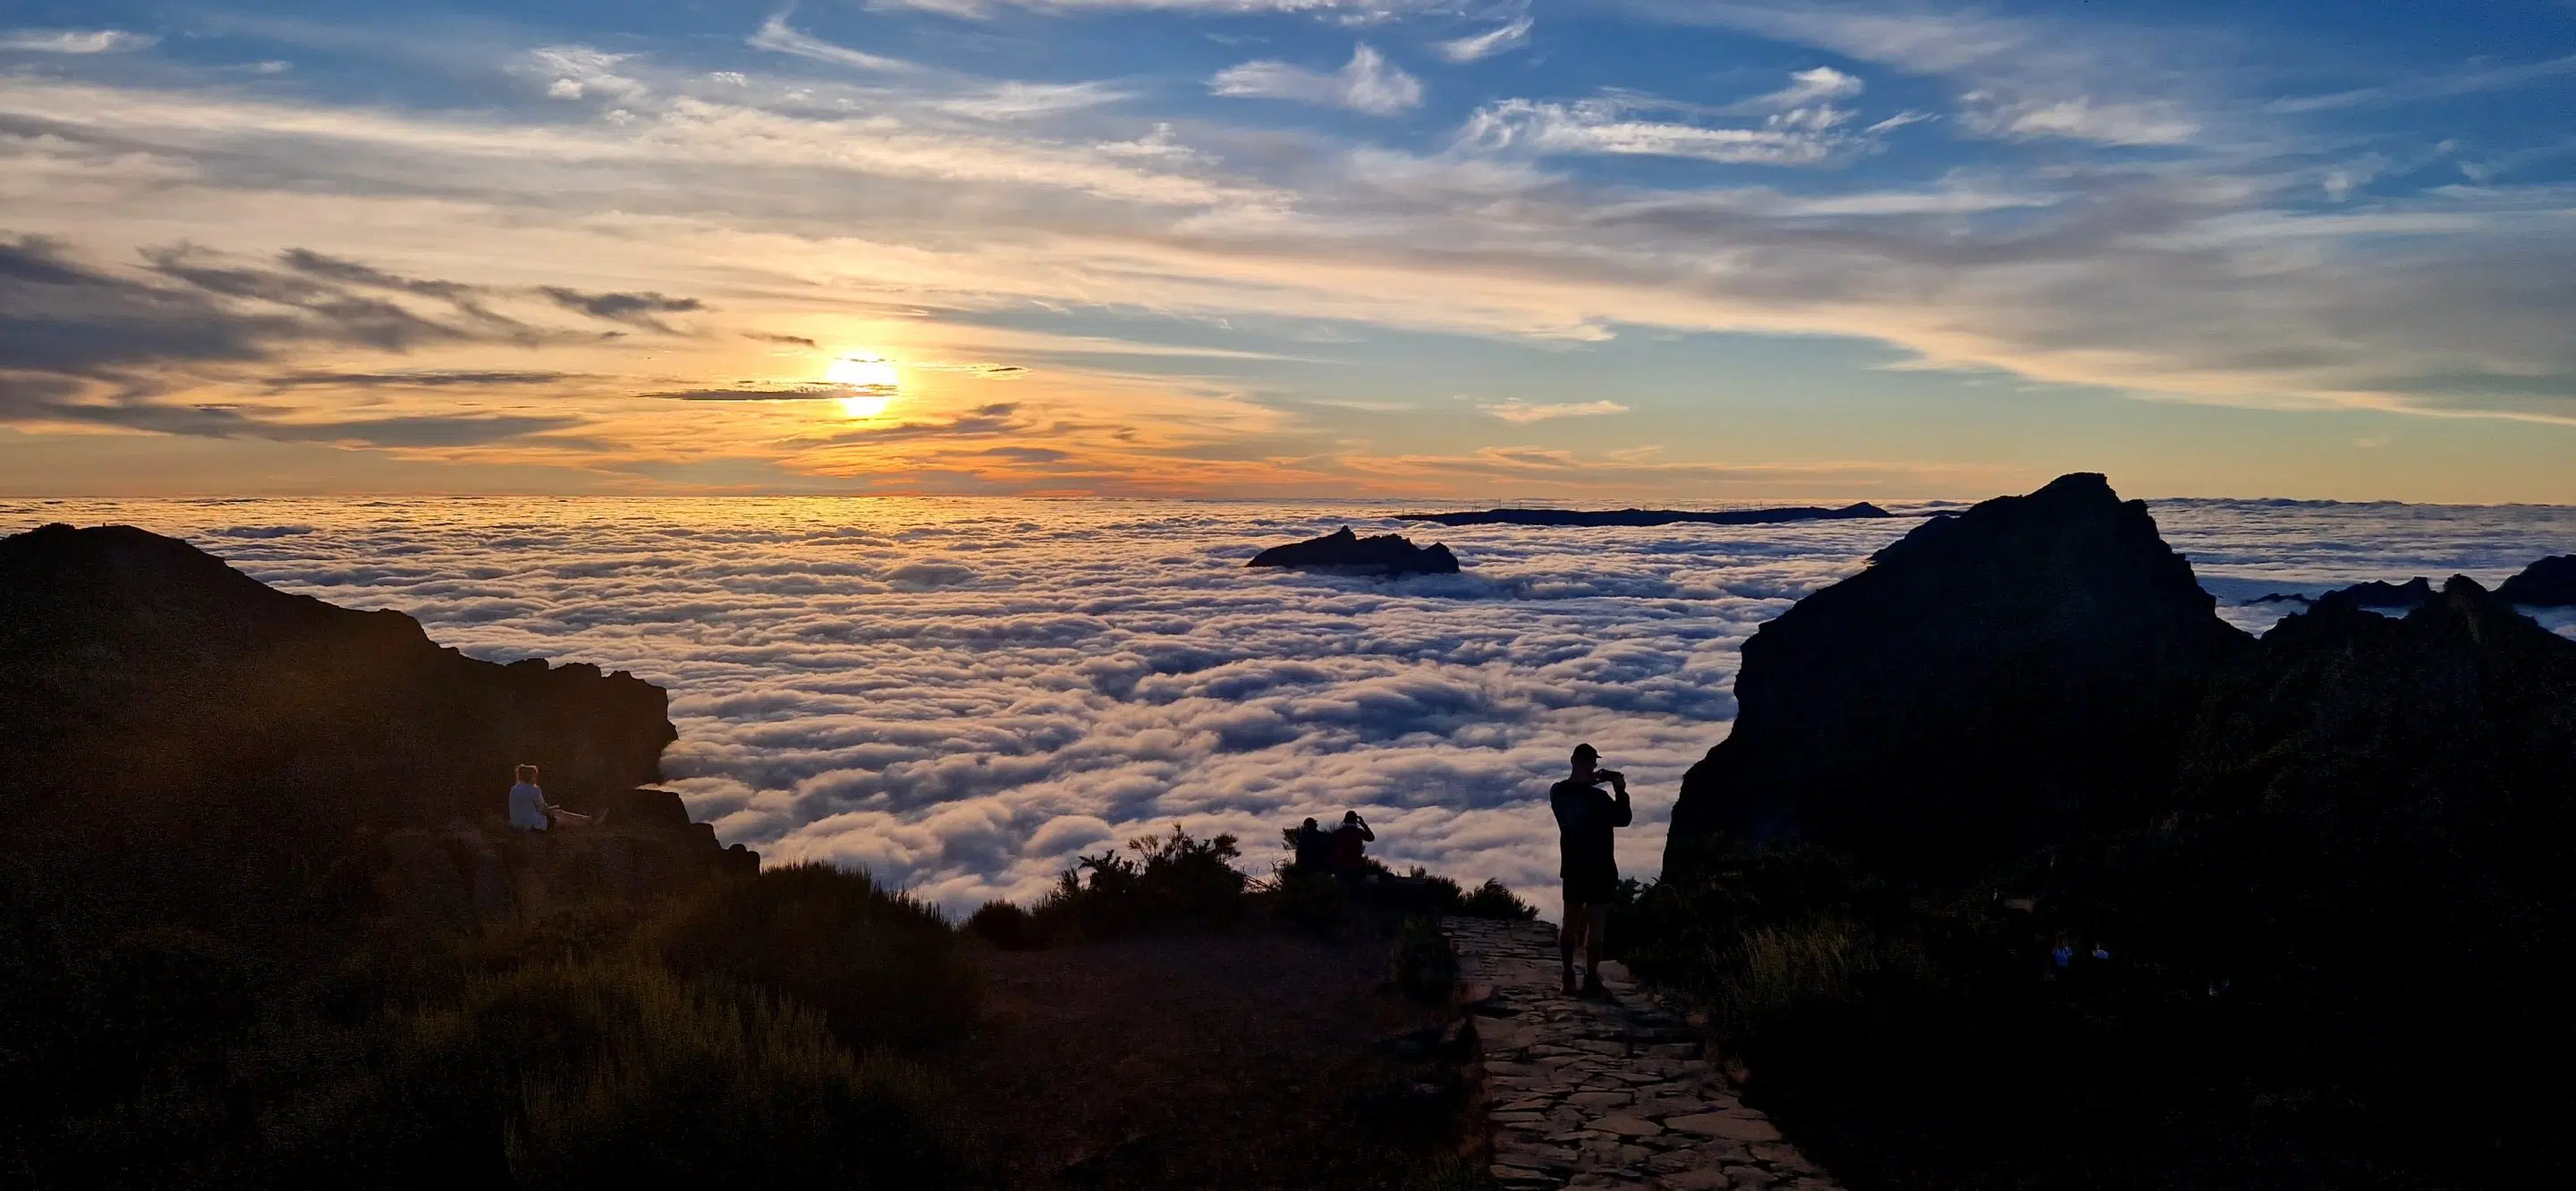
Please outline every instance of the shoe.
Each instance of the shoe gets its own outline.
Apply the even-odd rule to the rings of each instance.
[[[1563,980],[1563,993],[1569,997],[1577,997],[1583,994],[1573,973],[1569,970],[1565,974]]]
[[[1610,995],[1596,974],[1590,974],[1585,978],[1580,991],[1580,996],[1586,999],[1605,1000],[1610,999]]]

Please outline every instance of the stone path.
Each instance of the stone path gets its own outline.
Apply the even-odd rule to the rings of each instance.
[[[1743,1106],[1704,1056],[1695,1031],[1655,1003],[1616,964],[1604,964],[1603,981],[1615,998],[1604,1003],[1568,998],[1562,994],[1554,928],[1544,923],[1450,918],[1441,923],[1459,955],[1463,981],[1493,989],[1477,1017],[1494,1138],[1493,1178],[1504,1191],[1568,1188],[1631,1188],[1682,1191],[1837,1191],[1834,1184],[1800,1155],[1760,1113]]]

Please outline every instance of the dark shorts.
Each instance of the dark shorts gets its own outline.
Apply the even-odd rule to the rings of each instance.
[[[1573,874],[1564,878],[1564,895],[1567,903],[1587,905],[1612,903],[1617,900],[1619,883],[1616,873]]]

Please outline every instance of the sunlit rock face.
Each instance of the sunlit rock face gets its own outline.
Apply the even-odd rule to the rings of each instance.
[[[1999,498],[1927,523],[1875,554],[1868,570],[1809,596],[1758,631],[1744,647],[1735,730],[1686,774],[1671,823],[1666,865],[1685,860],[1691,841],[1719,830],[1757,839],[1798,838],[1840,847],[1899,872],[1963,872],[2134,814],[2167,785],[2177,746],[2212,668],[2250,646],[2250,638],[2220,621],[2187,561],[2163,542],[2143,502],[2120,500],[2101,475],[2070,474],[2027,496]]]
[[[215,879],[314,886],[334,864],[372,868],[364,842],[396,830],[498,820],[516,763],[539,764],[553,801],[597,808],[660,776],[659,755],[673,737],[663,690],[625,674],[603,675],[595,666],[480,662],[432,643],[413,619],[395,611],[360,612],[273,590],[184,543],[131,528],[46,527],[0,541],[0,742],[0,816],[23,854],[65,867],[66,880],[85,884],[86,864],[117,871],[119,891],[181,897]]]

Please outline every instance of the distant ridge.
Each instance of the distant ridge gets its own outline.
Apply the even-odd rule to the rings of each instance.
[[[1400,514],[1393,519],[1434,522],[1450,526],[1497,524],[1560,527],[1651,526],[1679,523],[1722,524],[1752,524],[1823,520],[1888,518],[1895,515],[1866,501],[1839,508],[1799,507],[1706,512],[1633,508],[1609,511],[1509,508],[1464,512]]]

